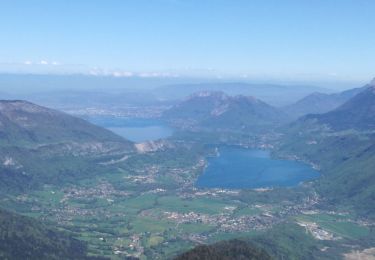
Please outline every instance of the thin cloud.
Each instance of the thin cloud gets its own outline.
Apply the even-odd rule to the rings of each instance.
[[[134,73],[126,71],[116,71],[112,73],[112,76],[117,77],[130,77],[134,76]]]
[[[25,60],[24,62],[20,63],[15,63],[15,65],[19,64],[20,65],[45,65],[58,66],[63,64],[57,61],[49,61],[45,59],[42,60],[36,62],[29,60]]]
[[[135,72],[119,70],[108,70],[97,68],[91,68],[93,69],[89,70],[88,74],[92,76],[106,76],[119,77],[117,78],[124,77],[130,77],[151,78],[158,78],[165,77],[163,78],[171,77],[175,77],[173,78],[179,77],[179,75],[175,73],[165,72]]]

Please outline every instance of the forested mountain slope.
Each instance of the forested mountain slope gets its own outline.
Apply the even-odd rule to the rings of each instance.
[[[310,115],[303,117],[285,128],[285,135],[277,152],[280,155],[297,158],[314,163],[320,168],[323,175],[317,182],[316,186],[328,203],[346,206],[357,209],[357,212],[364,216],[375,217],[375,209],[372,204],[375,199],[375,92],[375,86],[371,86],[364,91],[358,94],[333,111],[319,115]]]
[[[31,218],[22,216],[0,209],[0,258],[3,259],[49,259],[90,259],[86,254],[86,245],[81,241],[75,239],[65,233],[53,229],[42,224],[38,221]]]

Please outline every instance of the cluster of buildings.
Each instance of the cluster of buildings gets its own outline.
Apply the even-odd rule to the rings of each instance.
[[[164,212],[164,218],[169,220],[174,221],[179,224],[187,223],[191,224],[196,223],[201,223],[206,225],[210,225],[218,229],[216,231],[225,232],[243,232],[253,230],[258,230],[267,228],[279,221],[277,217],[272,215],[268,213],[263,213],[258,215],[252,216],[244,215],[246,216],[235,216],[230,213],[224,213],[212,215],[199,213],[195,212],[182,213],[178,212]]]
[[[64,194],[62,200],[61,198],[60,203],[62,203],[70,199],[90,199],[97,198],[108,199],[109,197],[116,196],[121,196],[121,197],[130,195],[130,193],[125,191],[120,190],[116,190],[110,183],[106,182],[102,182],[100,183],[94,187],[87,188],[83,187],[72,187],[64,189],[63,190]]]
[[[79,109],[64,109],[64,111],[70,114],[78,116],[99,116],[114,117],[137,118],[153,118],[160,117],[163,111],[164,111],[169,107],[165,106],[125,106],[120,108],[108,108],[110,109],[104,108],[90,107]]]
[[[298,224],[299,225],[306,228],[306,232],[307,230],[315,239],[322,240],[336,240],[341,238],[342,237],[336,236],[332,233],[326,230],[321,227],[316,223],[315,222],[311,222],[299,221]]]
[[[124,255],[128,257],[132,257],[139,258],[144,252],[144,248],[142,245],[141,241],[141,237],[139,234],[135,234],[130,237],[131,242],[128,245],[124,246],[125,245],[119,246],[120,245],[113,246],[113,253],[116,255]],[[119,240],[122,238],[118,238]]]

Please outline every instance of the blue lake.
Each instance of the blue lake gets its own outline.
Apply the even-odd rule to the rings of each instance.
[[[309,181],[318,178],[320,174],[310,166],[301,162],[286,160],[281,160],[271,159],[269,151],[247,149],[232,147],[221,147],[219,150],[220,155],[217,157],[212,157],[208,159],[208,165],[204,173],[197,179],[196,186],[200,188],[254,188],[277,187],[288,187],[295,186],[304,181]]]
[[[90,122],[99,126],[106,128],[119,135],[131,141],[135,142],[139,142],[155,140],[170,137],[173,133],[173,129],[169,127],[162,122],[152,119],[129,118],[98,116],[87,118]]]

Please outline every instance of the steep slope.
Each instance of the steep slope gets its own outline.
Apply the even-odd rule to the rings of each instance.
[[[68,141],[85,142],[89,141],[116,142],[126,143],[125,140],[109,131],[91,124],[81,119],[73,117],[64,113],[43,107],[25,101],[13,100],[15,101],[2,100],[0,103],[0,130],[1,142],[13,145],[20,142],[27,143],[52,143]]]
[[[320,115],[315,115],[307,116],[308,119],[317,119],[320,123],[329,125],[331,127],[336,130],[354,129],[361,130],[375,130],[375,86],[370,86],[365,90],[360,93],[336,109],[330,112]]]
[[[91,259],[86,256],[86,245],[82,242],[71,237],[64,233],[55,230],[46,226],[31,218],[22,216],[0,209],[0,258],[3,259]]]
[[[309,115],[301,118],[285,129],[285,135],[279,148],[279,155],[298,157],[318,165],[324,175],[316,182],[316,187],[328,202],[337,205],[343,205],[354,208],[363,216],[375,218],[375,209],[372,205],[375,198],[375,133],[375,90],[375,86],[371,86],[331,112],[319,115]]]
[[[0,101],[0,193],[7,192],[25,191],[37,188],[44,184],[60,184],[77,181],[82,178],[95,175],[106,170],[98,164],[100,157],[130,153],[135,149],[132,143],[120,137],[105,129],[98,127],[78,118],[24,101]]]
[[[247,259],[254,260],[268,260],[272,259],[267,253],[266,251],[262,250],[247,242],[239,240],[230,240],[221,242],[211,245],[202,245],[195,248],[175,258],[175,260],[243,260]]]
[[[292,117],[297,118],[309,114],[320,114],[328,112],[338,107],[359,93],[367,88],[365,85],[364,87],[347,90],[339,93],[328,94],[316,92],[305,97],[293,104],[283,108],[283,111]]]
[[[180,118],[184,120],[191,120],[200,121],[205,119],[210,116],[211,111],[225,103],[229,101],[230,97],[222,92],[199,92],[192,95],[180,103],[174,106],[170,109],[164,112],[163,117],[170,119],[175,119]]]
[[[287,120],[287,116],[275,108],[259,100],[252,97],[238,96],[231,97],[221,92],[200,92],[190,96],[186,100],[164,112],[163,117],[169,121],[184,126],[192,126],[200,128],[218,129],[223,130],[250,131],[262,130],[271,126],[275,126]]]

